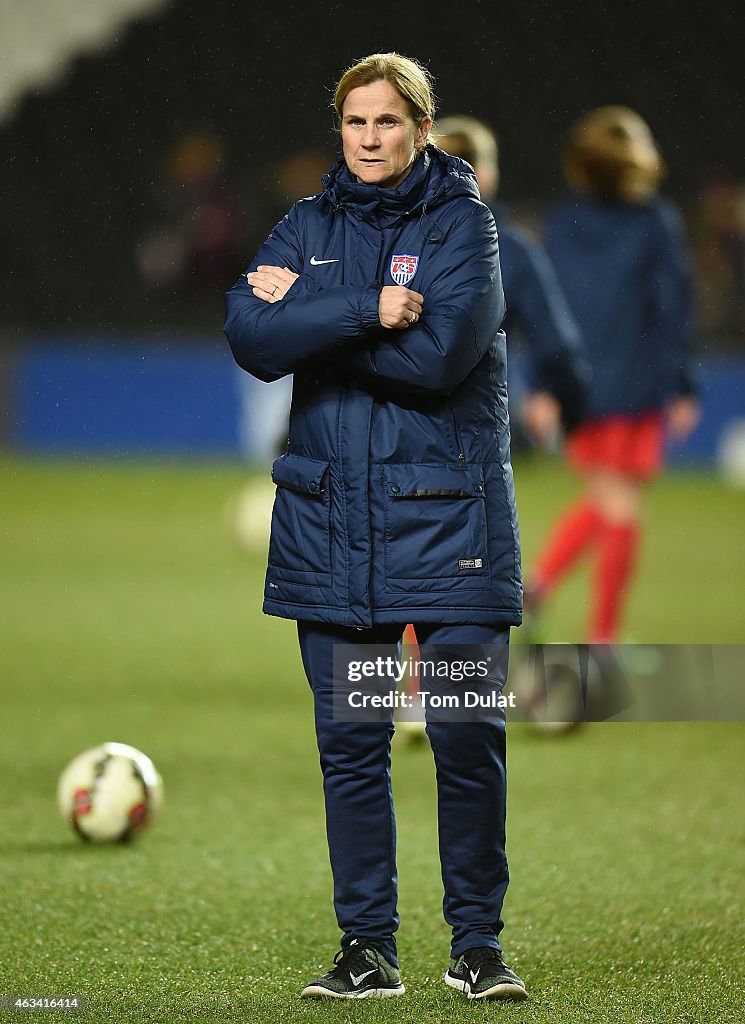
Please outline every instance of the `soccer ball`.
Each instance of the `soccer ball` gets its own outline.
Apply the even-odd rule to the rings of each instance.
[[[57,789],[57,800],[62,815],[82,840],[101,843],[112,842],[126,842],[150,824],[160,812],[163,800],[162,780],[153,763],[145,754],[127,744],[108,742],[79,754],[69,763],[60,776]]]
[[[734,487],[745,489],[745,418],[736,418],[731,421],[722,432],[717,447],[717,460],[719,469],[726,481]]]
[[[247,484],[234,496],[228,501],[225,511],[226,521],[240,547],[250,554],[266,554],[269,544],[272,515],[276,489],[272,481],[254,480]]]

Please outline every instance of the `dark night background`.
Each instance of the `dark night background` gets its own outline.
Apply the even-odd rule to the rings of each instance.
[[[103,328],[221,327],[221,293],[195,305],[144,287],[133,256],[137,238],[156,215],[159,169],[164,151],[175,138],[198,126],[220,135],[226,149],[225,178],[245,215],[244,251],[225,287],[229,286],[283,207],[271,193],[274,165],[300,147],[335,151],[329,103],[334,82],[344,67],[370,52],[394,49],[424,61],[435,76],[441,114],[467,112],[487,121],[498,131],[502,149],[502,195],[515,206],[540,210],[561,188],[559,149],[564,131],[583,110],[609,102],[635,106],[652,125],[670,169],[666,191],[689,213],[706,181],[744,181],[745,131],[743,124],[741,7],[720,0],[704,5],[575,2],[567,6],[529,0],[509,5],[465,0],[459,3],[379,3],[365,7],[342,3],[257,5],[218,0],[179,0],[153,20],[131,26],[106,54],[76,61],[57,89],[26,97],[0,131],[2,149],[0,235],[4,266],[0,296],[0,326],[7,334],[31,328]]]

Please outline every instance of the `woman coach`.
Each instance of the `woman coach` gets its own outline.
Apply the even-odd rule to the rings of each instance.
[[[391,723],[340,722],[333,717],[333,646],[340,643],[396,643],[408,621],[415,624],[420,644],[506,644],[521,615],[519,545],[509,448],[504,335],[498,329],[504,313],[496,231],[490,211],[481,203],[471,166],[438,150],[429,140],[435,106],[429,75],[418,63],[396,54],[374,54],[346,70],[334,94],[344,154],[325,177],[320,195],[299,201],[274,229],[246,274],[228,294],[225,330],[238,365],[264,381],[295,374],[288,449],[272,466],[276,492],[264,604],[265,612],[296,619],[304,666],[314,694],[316,729],[321,760],[336,914],[343,935],[334,968],[305,987],[303,996],[353,998],[402,994],[394,937],[398,925],[395,826],[390,781]],[[428,733],[437,766],[439,845],[445,893],[444,913],[453,933],[447,983],[470,998],[525,998],[525,986],[503,962],[498,938],[508,875],[504,850],[505,734],[502,714],[479,722],[428,722]]]

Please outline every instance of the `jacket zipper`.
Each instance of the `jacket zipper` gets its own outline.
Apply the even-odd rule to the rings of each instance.
[[[384,256],[385,242],[385,233],[381,228],[380,233],[380,242],[381,240],[377,263],[375,284],[381,289],[384,285],[385,270],[384,268],[385,260]]]
[[[459,451],[458,460],[460,468],[465,469],[466,465],[466,458],[464,452],[454,408],[450,405],[448,405],[452,421],[456,445]]]

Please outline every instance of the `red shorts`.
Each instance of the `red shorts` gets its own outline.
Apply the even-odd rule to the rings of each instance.
[[[661,412],[654,411],[638,416],[616,415],[589,421],[581,425],[568,436],[566,443],[566,454],[571,467],[581,474],[590,470],[611,470],[641,479],[651,478],[659,471],[663,463],[664,447],[664,418]]]

